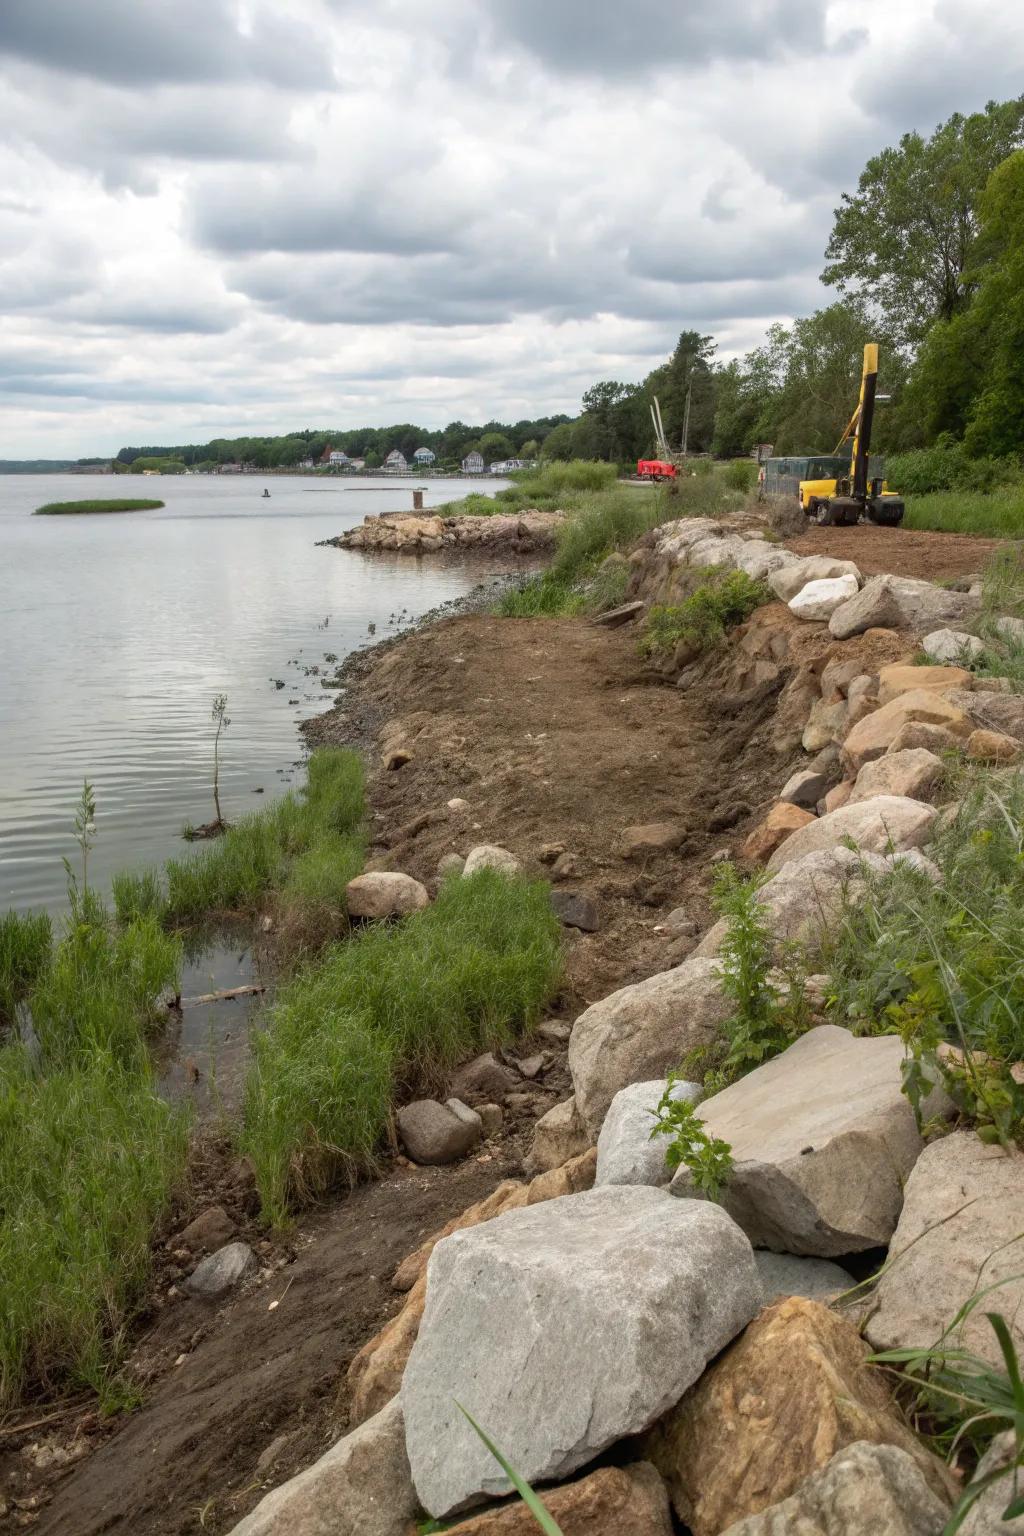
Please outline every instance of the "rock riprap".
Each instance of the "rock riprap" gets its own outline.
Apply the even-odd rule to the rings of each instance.
[[[456,1407],[459,1402],[501,1441],[503,1454],[533,1484],[563,1479],[614,1442],[645,1429],[681,1397],[715,1355],[748,1323],[760,1304],[761,1284],[748,1241],[722,1208],[700,1201],[675,1202],[663,1191],[632,1187],[608,1187],[499,1216],[484,1225],[453,1234],[435,1247],[428,1266],[426,1310],[403,1380],[401,1394],[414,1485],[426,1510],[439,1519],[510,1491],[510,1484]]]
[[[952,1484],[943,1465],[914,1435],[894,1402],[885,1372],[866,1361],[870,1352],[853,1323],[814,1301],[794,1296],[765,1309],[647,1438],[647,1452],[667,1480],[675,1510],[696,1536],[710,1536],[789,1497],[843,1447],[861,1440],[894,1446],[911,1458],[935,1496],[941,1499]]]
[[[731,1525],[721,1536],[939,1536],[949,1516],[949,1506],[931,1490],[911,1456],[895,1447],[857,1442],[837,1453],[824,1468],[806,1480],[788,1500]]]
[[[580,1115],[588,1134],[595,1140],[616,1092],[631,1084],[664,1076],[677,1067],[689,1050],[712,1042],[732,1008],[721,989],[721,972],[715,960],[689,958],[676,968],[610,994],[584,1011],[575,1022],[569,1044],[568,1062]]]
[[[902,1213],[890,1247],[889,1258],[873,1294],[865,1335],[877,1349],[933,1345],[973,1294],[1003,1281],[957,1330],[951,1341],[1000,1365],[1001,1357],[993,1330],[983,1314],[988,1310],[1005,1315],[1019,1351],[1024,1352],[1024,1233],[1024,1153],[982,1143],[972,1131],[960,1131],[934,1142],[923,1151],[907,1181]]]
[[[655,1187],[667,1185],[672,1177],[665,1158],[671,1139],[664,1135],[651,1136],[656,1123],[655,1111],[668,1086],[667,1078],[632,1084],[616,1093],[598,1136],[596,1185],[646,1185]],[[701,1084],[679,1081],[672,1086],[671,1099],[696,1104],[704,1096]]]
[[[859,1039],[838,1026],[822,1025],[811,1030],[786,1050],[699,1106],[698,1114],[711,1134],[731,1145],[734,1167],[720,1201],[757,1246],[790,1253],[832,1257],[887,1244],[896,1227],[903,1201],[903,1186],[923,1147],[911,1106],[901,1091],[904,1044],[895,1036]],[[691,1172],[683,1165],[672,1180],[671,1191],[688,1198],[693,1192]]]
[[[245,1519],[233,1529],[231,1536],[405,1536],[417,1511],[417,1501],[410,1477],[401,1409],[396,1399],[336,1444],[314,1464],[267,1495]]]
[[[766,867],[773,874],[794,860],[818,851],[853,845],[861,852],[882,854],[922,846],[928,839],[937,813],[934,807],[900,795],[878,794],[866,800],[846,805],[810,822],[792,833],[771,856]]]
[[[923,580],[884,574],[870,577],[861,590],[836,609],[829,620],[830,632],[838,639],[845,639],[872,628],[908,629],[920,634],[933,631],[941,626],[960,623],[978,612],[981,602],[976,598],[940,587]]]

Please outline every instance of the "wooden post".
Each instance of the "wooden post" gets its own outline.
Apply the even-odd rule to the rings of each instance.
[[[423,511],[423,493],[422,489],[413,490],[413,511]]]

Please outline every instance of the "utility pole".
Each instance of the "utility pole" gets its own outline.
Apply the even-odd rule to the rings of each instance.
[[[688,429],[690,410],[692,382],[692,371],[688,381],[684,411],[684,417],[682,439],[682,455],[685,459],[687,453],[688,433]]]

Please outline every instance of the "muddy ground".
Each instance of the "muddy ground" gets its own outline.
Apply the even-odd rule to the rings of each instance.
[[[474,614],[449,619],[365,654],[351,665],[336,709],[310,726],[313,740],[355,743],[367,751],[375,862],[434,882],[441,857],[486,842],[510,848],[529,871],[552,878],[551,844],[573,856],[556,883],[594,898],[601,928],[591,935],[566,928],[566,985],[551,1011],[566,1021],[614,988],[678,963],[692,941],[675,938],[663,926],[669,911],[682,906],[699,930],[710,922],[711,856],[736,849],[802,754],[779,754],[771,744],[779,687],[741,689],[726,658],[693,687],[680,691],[641,663],[632,629],[609,631],[584,620],[508,621]],[[106,1422],[83,1400],[43,1424],[0,1429],[0,1530],[30,1528],[47,1536],[169,1536],[226,1531],[268,1491],[319,1456],[347,1428],[346,1368],[352,1357],[401,1303],[388,1281],[397,1264],[421,1239],[509,1176],[520,1176],[534,1118],[569,1092],[563,1056],[554,1058],[480,1155],[450,1169],[415,1169],[390,1160],[383,1178],[304,1218],[286,1238],[261,1242],[261,1276],[223,1306],[188,1299],[179,1289],[173,1223],[161,1247],[154,1297],[128,1370],[142,1390],[142,1407]],[[811,530],[790,547],[856,558],[863,568],[947,577],[973,573],[983,564],[982,541],[869,529]],[[251,1189],[223,1147],[192,1198],[175,1214],[179,1229],[202,1201],[216,1195],[248,1239],[260,1243]],[[668,821],[682,829],[681,847],[624,858],[620,841],[626,827]],[[396,720],[411,757],[398,769],[383,766],[380,728]],[[781,610],[776,625],[797,623]]]

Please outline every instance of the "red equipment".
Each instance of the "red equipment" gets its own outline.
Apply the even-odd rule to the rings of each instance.
[[[676,478],[677,474],[676,466],[672,462],[661,460],[648,460],[640,459],[637,463],[637,474],[639,478],[657,481],[664,479]]]

